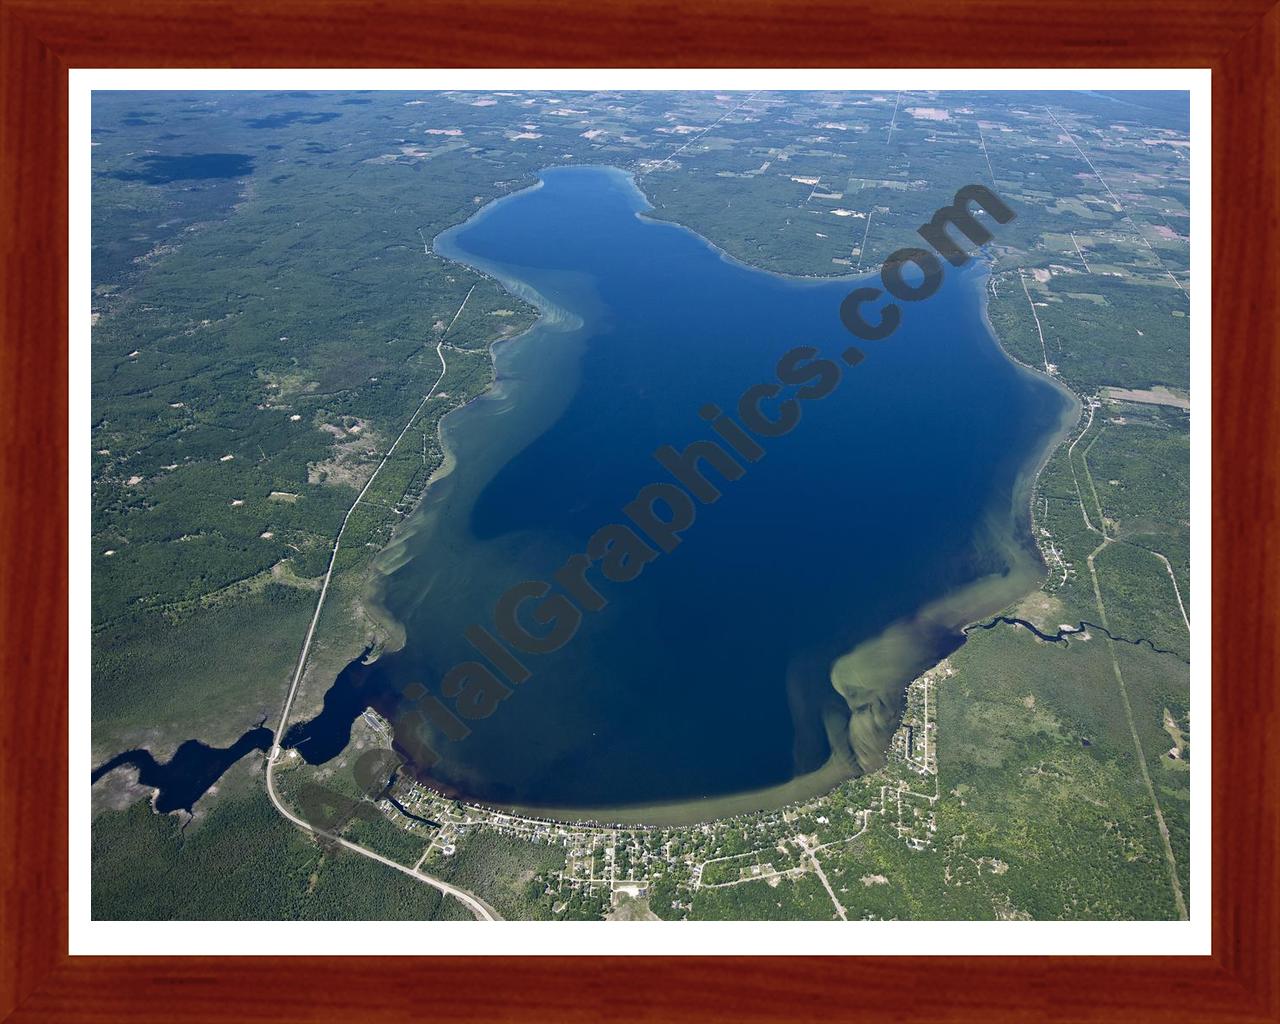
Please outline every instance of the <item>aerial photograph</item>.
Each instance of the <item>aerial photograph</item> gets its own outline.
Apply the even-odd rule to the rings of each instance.
[[[90,911],[95,921],[1184,921],[1191,901],[1191,127],[1187,91],[791,91],[94,91],[91,110],[91,437],[91,565],[91,778]]]

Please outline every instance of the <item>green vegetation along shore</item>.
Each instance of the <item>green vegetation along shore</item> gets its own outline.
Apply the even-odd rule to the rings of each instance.
[[[1174,104],[1085,96],[768,94],[730,114],[715,94],[454,94],[420,97],[103,94],[95,100],[93,407],[93,750],[95,762],[137,745],[163,759],[189,737],[224,745],[280,707],[340,521],[439,371],[438,344],[450,350],[443,398],[420,413],[348,525],[297,712],[317,706],[322,683],[382,632],[363,604],[371,567],[440,464],[439,419],[490,384],[488,346],[528,327],[534,310],[484,277],[429,254],[430,238],[553,163],[612,163],[636,172],[655,214],[688,225],[738,259],[790,274],[845,275],[876,266],[967,181],[987,182],[1020,214],[991,249],[989,320],[1009,355],[1069,387],[1085,409],[1078,427],[1052,455],[1029,495],[1047,579],[1007,612],[1048,632],[1092,622],[1131,644],[1094,630],[1051,644],[1012,624],[973,633],[954,657],[917,677],[884,770],[779,810],[663,829],[582,829],[459,806],[405,786],[396,799],[438,825],[432,829],[380,801],[392,832],[356,819],[351,833],[478,894],[506,916],[538,918],[1178,918],[1189,901],[1190,788],[1189,225],[1185,121]],[[95,804],[93,914],[105,918],[469,918],[462,905],[388,868],[317,844],[276,815],[261,791],[261,758],[253,754],[198,803],[194,817],[155,815],[144,799]]]

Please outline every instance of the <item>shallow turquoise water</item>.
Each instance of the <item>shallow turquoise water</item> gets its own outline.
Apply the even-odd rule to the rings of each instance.
[[[850,708],[829,682],[833,660],[948,593],[1029,560],[1030,540],[1014,489],[1059,426],[1068,400],[1053,386],[1009,362],[992,339],[982,318],[982,268],[948,269],[939,294],[905,307],[902,326],[888,341],[859,343],[867,358],[851,369],[839,357],[853,340],[837,317],[850,282],[786,279],[743,267],[685,228],[642,218],[645,201],[626,174],[601,167],[545,171],[540,186],[502,200],[437,241],[438,252],[486,270],[550,311],[537,328],[498,349],[499,386],[444,422],[456,467],[433,485],[409,530],[385,559],[380,601],[405,628],[406,646],[368,666],[354,662],[335,685],[323,715],[290,731],[308,760],[325,761],[344,746],[353,715],[370,703],[399,720],[397,737],[408,750],[430,749],[439,760],[418,770],[441,786],[483,801],[548,808],[618,807],[713,797],[782,784],[822,766],[835,750],[856,770],[842,733]],[[715,437],[698,412],[709,403],[730,411],[750,385],[771,380],[782,353],[801,345],[815,347],[843,371],[830,395],[801,402],[802,420],[786,437],[756,439],[767,452],[734,482],[706,473],[723,497],[703,505],[673,551],[658,554],[628,583],[587,575],[608,606],[584,613],[574,638],[554,653],[518,655],[531,674],[459,741],[449,741],[402,691],[419,683],[453,709],[458,701],[439,692],[447,670],[478,655],[462,634],[475,623],[494,633],[494,604],[513,583],[547,579],[604,524],[628,522],[622,510],[645,484],[673,479],[652,455],[659,447]],[[957,632],[935,628],[916,637],[922,659],[937,658],[961,642]],[[906,678],[877,683],[872,699],[896,710]],[[549,629],[525,615],[533,633]]]

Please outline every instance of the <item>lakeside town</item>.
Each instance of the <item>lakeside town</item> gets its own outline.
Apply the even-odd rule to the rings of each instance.
[[[663,918],[687,915],[698,891],[756,884],[776,888],[782,879],[816,878],[830,898],[832,916],[848,920],[848,911],[824,870],[824,860],[873,830],[917,852],[929,849],[936,831],[936,806],[940,798],[936,758],[936,721],[930,704],[931,694],[952,672],[945,660],[912,682],[906,690],[906,710],[888,752],[886,766],[869,777],[847,781],[831,793],[779,809],[684,826],[663,827],[585,823],[529,817],[448,799],[409,779],[397,781],[394,792],[377,804],[391,822],[426,844],[413,869],[434,872],[470,838],[483,833],[564,851],[564,867],[538,876],[539,900],[549,903],[551,915],[560,916],[571,906],[594,917],[655,915],[647,909],[657,897],[665,900]],[[389,739],[389,724],[374,712],[366,711],[367,724]]]

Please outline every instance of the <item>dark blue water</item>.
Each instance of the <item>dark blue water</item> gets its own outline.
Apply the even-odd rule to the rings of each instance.
[[[166,813],[179,809],[191,812],[196,801],[234,764],[252,751],[266,751],[272,742],[273,732],[260,725],[244,734],[229,748],[213,748],[195,739],[182,743],[168,762],[157,762],[149,751],[140,749],[122,752],[91,771],[91,782],[95,783],[106,774],[126,764],[138,769],[138,783],[157,790],[155,805],[157,812]]]
[[[138,181],[154,185],[186,180],[221,179],[244,177],[253,172],[254,160],[246,154],[230,153],[202,153],[203,154],[167,155],[150,154],[139,157],[137,162],[140,170],[121,171],[110,173],[107,177],[128,181]]]
[[[862,344],[867,358],[852,369],[839,360],[852,341],[837,314],[850,282],[785,279],[737,265],[687,229],[638,216],[647,206],[627,175],[599,167],[545,171],[540,187],[506,198],[437,241],[437,251],[490,272],[550,311],[541,326],[499,349],[499,387],[446,420],[445,436],[458,465],[432,486],[411,528],[384,558],[380,601],[406,631],[405,647],[371,663],[353,662],[337,681],[319,718],[292,728],[285,741],[318,763],[345,747],[354,713],[371,704],[396,721],[398,746],[416,752],[418,774],[471,799],[539,808],[602,808],[684,801],[779,786],[837,760],[850,772],[860,770],[847,738],[850,713],[864,715],[887,744],[910,674],[958,645],[964,617],[915,629],[903,663],[871,672],[847,699],[831,685],[832,662],[932,603],[985,580],[985,597],[971,613],[993,612],[1027,586],[1033,560],[1021,487],[1069,408],[1059,390],[1008,361],[983,325],[983,271],[977,263],[947,273],[940,293],[904,310],[903,324],[889,340]],[[815,347],[844,371],[831,395],[802,403],[803,421],[785,438],[756,438],[767,453],[734,482],[707,473],[724,497],[698,508],[678,547],[646,564],[638,579],[621,584],[587,573],[608,606],[585,617],[574,639],[555,653],[520,655],[531,674],[463,739],[451,740],[403,692],[412,683],[441,698],[441,679],[453,665],[479,657],[462,635],[472,623],[494,630],[494,602],[512,584],[551,576],[600,526],[627,521],[621,511],[643,485],[672,478],[652,457],[656,448],[715,437],[698,412],[709,403],[730,411],[751,384],[772,381],[779,356],[800,345]]]
[[[1087,633],[1090,629],[1095,630],[1115,642],[1147,647],[1154,653],[1169,654],[1174,652],[1156,646],[1153,641],[1145,637],[1129,638],[1111,633],[1106,627],[1081,619],[1076,626],[1061,626],[1053,633],[1046,633],[1034,624],[1023,619],[1009,616],[998,616],[990,621],[971,624],[964,629],[965,635],[976,629],[988,631],[1002,625],[1025,629],[1042,641],[1069,645],[1071,637]]]

